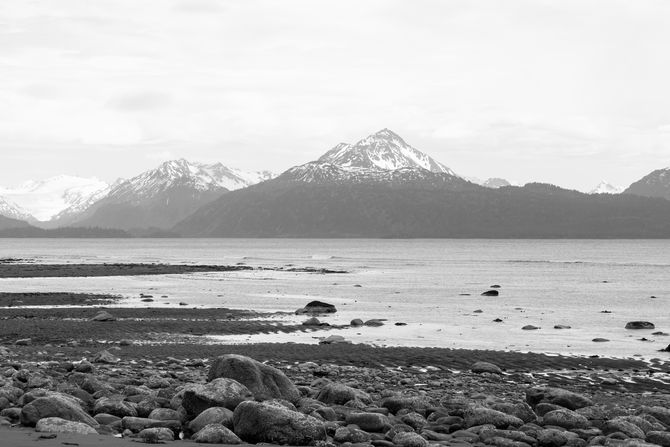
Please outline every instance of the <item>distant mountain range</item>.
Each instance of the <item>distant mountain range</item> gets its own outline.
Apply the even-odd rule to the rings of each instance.
[[[215,164],[194,163],[183,159],[169,161],[127,180],[121,179],[110,185],[95,179],[61,176],[0,191],[0,237],[123,237],[128,234],[143,236],[240,237],[539,237],[565,238],[670,237],[670,188],[670,169],[655,171],[623,191],[603,181],[588,194],[539,183],[516,186],[502,178],[491,178],[485,181],[470,181],[443,164],[411,146],[388,128],[353,143],[340,143],[315,160],[289,169],[277,177],[268,172],[247,172]],[[41,230],[30,226],[27,222],[50,230]]]
[[[201,208],[173,228],[176,233],[194,237],[397,237],[509,237],[593,238],[604,237],[670,237],[670,201],[626,195],[589,195],[544,184],[529,184],[523,187],[508,186],[504,180],[491,180],[486,187],[471,182],[457,175],[450,169],[412,148],[393,132],[385,129],[352,145],[340,144],[317,160],[290,169],[274,179],[224,195]]]

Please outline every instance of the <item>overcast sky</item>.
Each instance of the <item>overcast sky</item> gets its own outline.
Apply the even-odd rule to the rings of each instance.
[[[502,177],[520,182],[544,181],[576,189],[590,189],[603,178],[623,187],[655,169],[670,166],[670,1],[417,0],[281,0],[1,0],[0,5],[0,186],[64,173],[112,180],[131,176],[171,158],[220,162],[236,168],[279,171],[315,159],[340,141],[353,142],[386,126],[463,176]]]

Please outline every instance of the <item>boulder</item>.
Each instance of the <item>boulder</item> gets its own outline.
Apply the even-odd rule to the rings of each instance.
[[[368,432],[374,432],[376,433],[388,430],[391,426],[391,424],[388,417],[380,413],[364,412],[358,413],[351,413],[346,416],[346,423],[351,425],[352,424],[358,426],[359,428]]]
[[[50,417],[46,418],[43,418],[37,421],[35,429],[37,432],[52,433],[71,433],[87,435],[92,434],[98,434],[96,430],[88,424],[81,422],[76,422],[67,420],[57,417]]]
[[[537,431],[536,434],[537,442],[540,447],[559,447],[563,446],[568,443],[569,438],[566,431],[564,431],[557,429],[543,429]]]
[[[311,445],[318,441],[326,439],[326,430],[323,422],[315,418],[289,409],[276,403],[246,401],[239,404],[234,412],[233,424],[237,435],[246,442],[255,443],[263,442],[299,446]]]
[[[139,432],[138,437],[145,443],[153,444],[162,442],[167,441],[174,441],[175,438],[174,433],[171,429],[163,427],[155,427],[153,428],[147,428]]]
[[[182,414],[178,411],[173,409],[165,408],[157,408],[152,410],[148,417],[150,419],[167,421],[168,420],[179,420],[182,418]]]
[[[646,406],[642,406],[639,412],[641,414],[646,414],[652,416],[665,425],[670,427],[670,408],[660,407],[662,406],[652,406],[654,407]]]
[[[147,428],[170,428],[173,432],[178,432],[181,426],[180,420],[156,420],[152,419],[128,416],[123,418],[121,421],[121,427],[136,433]]]
[[[356,428],[350,427],[338,427],[333,437],[336,442],[341,443],[347,442],[352,443],[368,443],[371,439],[371,435],[364,431]]]
[[[314,314],[333,313],[337,312],[337,311],[334,305],[319,301],[311,301],[304,307],[295,311],[296,314]]]
[[[138,414],[135,406],[133,403],[125,401],[120,397],[102,397],[96,401],[93,410],[93,414],[104,413],[114,415],[122,418],[126,416],[136,417]]]
[[[234,433],[229,429],[223,425],[213,423],[215,424],[208,424],[191,437],[196,443],[223,444],[230,445],[237,444],[241,444],[242,440]]]
[[[605,435],[607,435],[618,432],[625,434],[629,438],[645,439],[645,434],[643,430],[633,423],[621,418],[616,418],[607,421],[602,425],[602,430]]]
[[[369,404],[371,401],[370,397],[367,393],[345,385],[337,383],[327,383],[319,392],[316,398],[319,401],[330,405],[334,404],[339,405],[343,405],[351,400],[358,399]]]
[[[588,419],[580,414],[566,408],[555,410],[546,413],[543,417],[543,421],[545,425],[549,425],[561,427],[569,430],[574,429],[591,427]]]
[[[478,361],[471,366],[471,372],[479,374],[484,373],[503,374],[502,370],[495,364],[483,361]]]
[[[315,317],[312,317],[302,322],[302,325],[305,326],[321,326],[323,323]]]
[[[416,433],[410,432],[402,432],[396,434],[393,438],[393,443],[395,446],[406,447],[428,447],[428,443],[423,437]]]
[[[120,362],[120,358],[116,357],[107,350],[103,350],[95,354],[93,358],[93,363],[98,363],[115,364]]]
[[[525,423],[522,420],[516,417],[485,407],[474,407],[465,411],[465,422],[468,427],[483,425],[492,425],[500,429],[505,429],[509,427],[519,427]]]
[[[537,420],[537,416],[531,407],[527,403],[523,402],[503,402],[499,403],[495,403],[490,406],[492,409],[503,412],[503,413],[517,417],[526,423],[533,422]]]
[[[99,426],[98,422],[86,413],[78,404],[75,398],[70,398],[55,393],[50,395],[38,398],[23,406],[20,415],[21,424],[28,426],[35,426],[40,419],[51,417],[56,417],[70,421],[78,422],[82,422],[95,428]]]
[[[209,381],[219,378],[229,378],[237,381],[249,389],[257,400],[264,400],[278,398],[294,402],[300,398],[300,392],[285,374],[276,368],[266,365],[246,356],[229,354],[216,358],[210,368],[208,376]]]
[[[549,387],[537,387],[526,390],[526,399],[529,404],[534,407],[541,402],[545,402],[573,410],[593,405],[593,401],[583,395],[559,388]]]
[[[195,433],[201,430],[206,426],[211,424],[222,425],[230,429],[233,429],[233,411],[223,407],[212,407],[205,410],[189,423],[188,427],[191,432]]]
[[[663,447],[670,447],[670,432],[666,431],[651,431],[646,434],[646,440],[647,442],[659,445]]]
[[[655,329],[655,325],[653,323],[644,321],[630,321],[632,322],[627,322],[625,329],[631,329],[635,330],[642,329]]]
[[[205,410],[212,407],[222,407],[234,410],[240,402],[248,400],[253,400],[254,396],[248,388],[234,379],[221,377],[217,378],[206,384],[190,384],[184,389],[182,401],[182,405],[189,416],[195,417]]]
[[[351,320],[350,325],[356,327],[365,325],[362,319],[360,319],[356,318],[356,319]]]

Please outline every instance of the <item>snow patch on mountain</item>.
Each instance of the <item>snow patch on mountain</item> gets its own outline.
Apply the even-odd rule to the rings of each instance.
[[[17,205],[20,209],[33,216],[39,221],[47,221],[64,210],[76,204],[86,201],[92,196],[109,187],[107,183],[96,178],[87,178],[65,175],[59,175],[40,181],[28,181],[16,187],[6,188],[0,186],[0,195],[9,201]]]
[[[14,219],[29,221],[34,220],[34,217],[15,203],[5,198],[0,196],[0,215]]]
[[[604,180],[603,180],[593,189],[589,191],[589,194],[620,194],[623,190],[623,188],[615,186],[611,184]]]
[[[453,171],[424,153],[407,144],[400,136],[388,129],[384,129],[363,139],[352,145],[347,143],[340,143],[316,161],[320,163],[329,163],[345,170],[350,170],[354,171],[362,169],[374,171],[391,171],[406,168],[421,168],[432,172],[456,175]]]

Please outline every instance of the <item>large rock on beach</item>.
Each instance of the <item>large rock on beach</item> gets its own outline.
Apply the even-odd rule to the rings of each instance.
[[[99,426],[98,422],[85,412],[78,404],[74,397],[68,397],[54,393],[50,395],[36,399],[23,406],[21,410],[20,419],[22,424],[28,426],[35,426],[40,419],[51,417],[57,417],[65,420],[84,423],[95,428]]]
[[[348,401],[357,399],[369,404],[371,401],[370,397],[367,393],[345,385],[343,384],[333,382],[326,385],[320,390],[316,398],[319,401],[330,405],[334,404],[339,405],[345,405]]]
[[[471,366],[471,372],[479,374],[484,373],[503,374],[502,370],[496,365],[492,363],[483,361],[478,361]]]
[[[592,400],[580,394],[559,388],[551,387],[536,387],[526,390],[526,400],[533,407],[542,402],[558,405],[568,409],[573,410],[593,405],[594,404]]]
[[[587,428],[591,426],[587,418],[576,412],[565,408],[547,412],[543,417],[543,421],[545,425],[550,425],[564,428],[568,430],[579,428]]]
[[[205,410],[189,423],[188,428],[192,433],[198,432],[206,426],[212,424],[219,424],[231,429],[233,428],[233,411],[223,407],[212,407]]]
[[[391,424],[388,417],[380,413],[366,412],[361,412],[357,413],[351,413],[346,416],[346,424],[353,424],[359,427],[359,428],[368,432],[382,432],[387,430],[390,428]]]
[[[639,414],[645,414],[653,417],[670,428],[670,408],[663,407],[659,406],[642,406],[639,411]]]
[[[233,423],[236,435],[246,442],[255,443],[263,442],[299,446],[311,445],[318,441],[326,439],[326,430],[323,422],[315,418],[289,409],[282,405],[272,402],[251,402],[247,401],[239,404],[235,410]]]
[[[241,444],[242,440],[233,432],[226,427],[220,424],[208,424],[195,434],[192,438],[196,443],[219,444],[224,444],[228,445]]]
[[[319,301],[311,301],[304,307],[295,311],[296,314],[316,314],[333,313],[337,312],[335,306],[331,304]]]
[[[254,396],[248,388],[232,378],[217,378],[206,384],[188,384],[183,393],[182,404],[188,415],[196,416],[205,410],[212,407],[222,407],[234,410],[240,402],[248,400],[253,400]]]
[[[87,424],[82,422],[75,422],[56,417],[41,418],[36,424],[35,430],[38,432],[49,433],[71,433],[87,435],[94,434],[92,435],[98,434],[94,428]]]
[[[137,410],[135,404],[125,401],[119,396],[114,397],[102,397],[96,401],[93,410],[93,414],[104,413],[109,414],[123,418],[123,417],[128,416],[134,417],[138,416]]]
[[[632,322],[627,322],[625,329],[631,329],[635,330],[644,329],[655,329],[655,325],[653,323],[645,321],[630,321]]]
[[[298,389],[283,372],[275,368],[257,361],[249,357],[233,354],[228,354],[216,358],[210,368],[208,378],[210,382],[218,378],[227,378],[234,379],[248,388],[253,394],[256,400],[264,400],[277,398],[295,402],[301,397]]]
[[[474,407],[465,411],[465,422],[468,427],[471,427],[483,425],[492,425],[500,429],[505,429],[509,427],[521,427],[524,423],[522,420],[514,416],[509,415],[499,411],[484,407]]]

